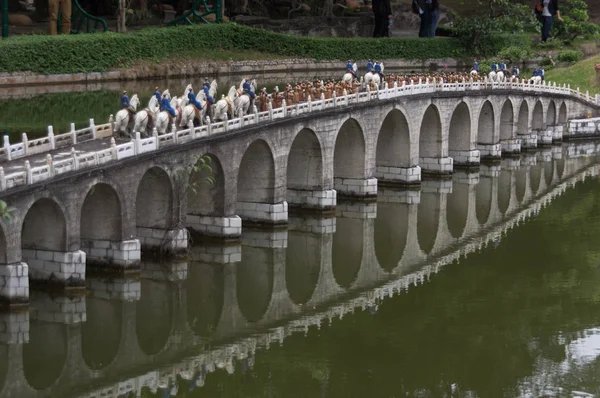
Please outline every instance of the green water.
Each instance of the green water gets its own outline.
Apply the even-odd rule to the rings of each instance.
[[[294,218],[287,234],[245,230],[243,246],[195,246],[189,262],[145,264],[140,280],[88,279],[88,297],[65,298],[32,290],[26,344],[0,344],[0,395],[8,397],[51,397],[104,396],[185,397],[508,397],[581,396],[572,391],[600,394],[600,185],[594,176],[578,183],[533,216],[481,250],[452,263],[392,298],[376,299],[375,287],[439,261],[433,253],[420,264],[397,270],[397,263],[416,254],[417,246],[436,248],[442,224],[459,236],[473,218],[484,224],[493,203],[500,203],[507,188],[500,185],[496,197],[484,194],[499,180],[514,176],[510,191],[521,197],[519,185],[527,173],[537,186],[552,181],[545,171],[559,168],[562,161],[538,162],[537,166],[502,172],[496,179],[480,174],[478,186],[470,187],[455,178],[451,195],[422,190],[419,204],[377,202],[377,217],[337,217],[335,233],[312,233],[296,230],[301,220]],[[334,312],[363,296],[372,298],[368,305],[340,318]],[[495,227],[485,225],[469,240],[455,239],[445,252],[459,250]],[[205,254],[238,251],[241,257],[224,264]],[[318,327],[289,326],[330,311]],[[470,188],[475,189],[476,205],[466,199]],[[192,369],[190,381],[180,375],[187,365]],[[521,203],[521,209],[534,205],[535,197]],[[458,210],[467,202],[472,210],[462,213]],[[497,225],[510,221],[510,210]],[[281,345],[277,331],[286,329]],[[18,321],[3,321],[14,329]],[[163,389],[151,380],[163,380]]]

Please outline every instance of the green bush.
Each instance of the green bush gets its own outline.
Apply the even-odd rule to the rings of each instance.
[[[499,58],[503,59],[509,63],[513,64],[524,60],[530,56],[530,51],[526,48],[515,46],[511,46],[503,49],[498,54]]]
[[[49,74],[103,71],[127,66],[136,60],[149,60],[169,62],[169,57],[182,52],[216,50],[249,50],[282,56],[311,58],[319,60],[386,58],[398,58],[419,60],[437,58],[456,58],[469,54],[457,39],[450,38],[426,39],[412,38],[396,38],[377,40],[362,38],[320,38],[285,35],[269,31],[256,29],[231,23],[199,25],[170,28],[151,28],[130,34],[105,33],[50,37],[46,36],[22,36],[0,41],[0,72],[30,71]]]
[[[561,23],[555,20],[553,26],[553,36],[557,37],[566,42],[570,42],[576,38],[582,36],[593,36],[600,33],[600,28],[598,25],[589,22],[588,6],[585,0],[564,0],[560,6],[561,15],[565,22]]]
[[[561,52],[560,52],[557,57],[558,61],[568,63],[573,63],[577,62],[582,59],[584,55],[581,51],[573,50],[566,50]]]

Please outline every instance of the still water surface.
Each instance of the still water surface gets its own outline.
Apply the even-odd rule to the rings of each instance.
[[[597,177],[587,177],[525,222],[480,250],[452,263],[399,295],[377,300],[372,289],[402,260],[417,255],[415,247],[435,246],[440,224],[459,235],[475,219],[484,221],[505,193],[506,186],[486,196],[495,179],[514,178],[510,195],[519,196],[519,179],[548,183],[560,163],[555,160],[490,178],[480,174],[477,186],[464,185],[464,175],[454,176],[452,194],[436,193],[432,185],[421,191],[420,204],[378,202],[376,219],[353,214],[328,220],[292,219],[289,232],[245,231],[242,247],[194,247],[189,263],[145,264],[140,280],[88,279],[88,297],[63,298],[32,291],[28,344],[0,345],[0,380],[6,397],[142,396],[147,397],[493,397],[592,396],[600,394],[600,185]],[[284,338],[277,333],[292,320],[344,307],[361,292],[373,300],[341,318],[330,313],[319,325],[305,329],[299,320]],[[335,233],[309,233],[300,225],[328,225],[335,223]],[[450,250],[456,250],[472,242],[457,238]],[[594,395],[570,395],[574,390]],[[478,203],[469,199],[474,189]]]

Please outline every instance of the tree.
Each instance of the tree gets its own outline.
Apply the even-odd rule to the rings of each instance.
[[[565,0],[561,4],[560,9],[562,18],[564,19],[564,23],[557,23],[553,24],[553,36],[564,41],[569,42],[580,36],[592,35],[600,33],[600,28],[596,25],[589,22],[588,7],[587,3],[583,0]]]

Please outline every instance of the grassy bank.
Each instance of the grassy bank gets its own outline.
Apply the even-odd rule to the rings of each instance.
[[[262,58],[287,57],[308,58],[323,60],[366,59],[371,58],[420,60],[438,58],[460,58],[470,56],[471,49],[464,47],[458,40],[449,38],[424,39],[414,38],[394,38],[377,40],[366,38],[329,38],[293,36],[228,23],[170,28],[151,28],[131,34],[102,33],[52,37],[46,36],[22,36],[0,41],[0,72],[12,72],[27,71],[46,74],[54,74],[103,71],[131,66],[136,61],[166,62],[186,54],[204,55],[206,60],[218,60],[221,53],[249,52]],[[508,45],[530,46],[529,37],[499,35],[489,47],[490,51],[497,52]]]
[[[570,84],[573,89],[579,87],[583,91],[589,90],[591,95],[600,93],[600,86],[596,79],[596,73],[594,68],[595,64],[600,63],[600,56],[596,56],[576,63],[567,67],[553,69],[546,72],[546,80],[551,81],[555,81],[561,84]]]

